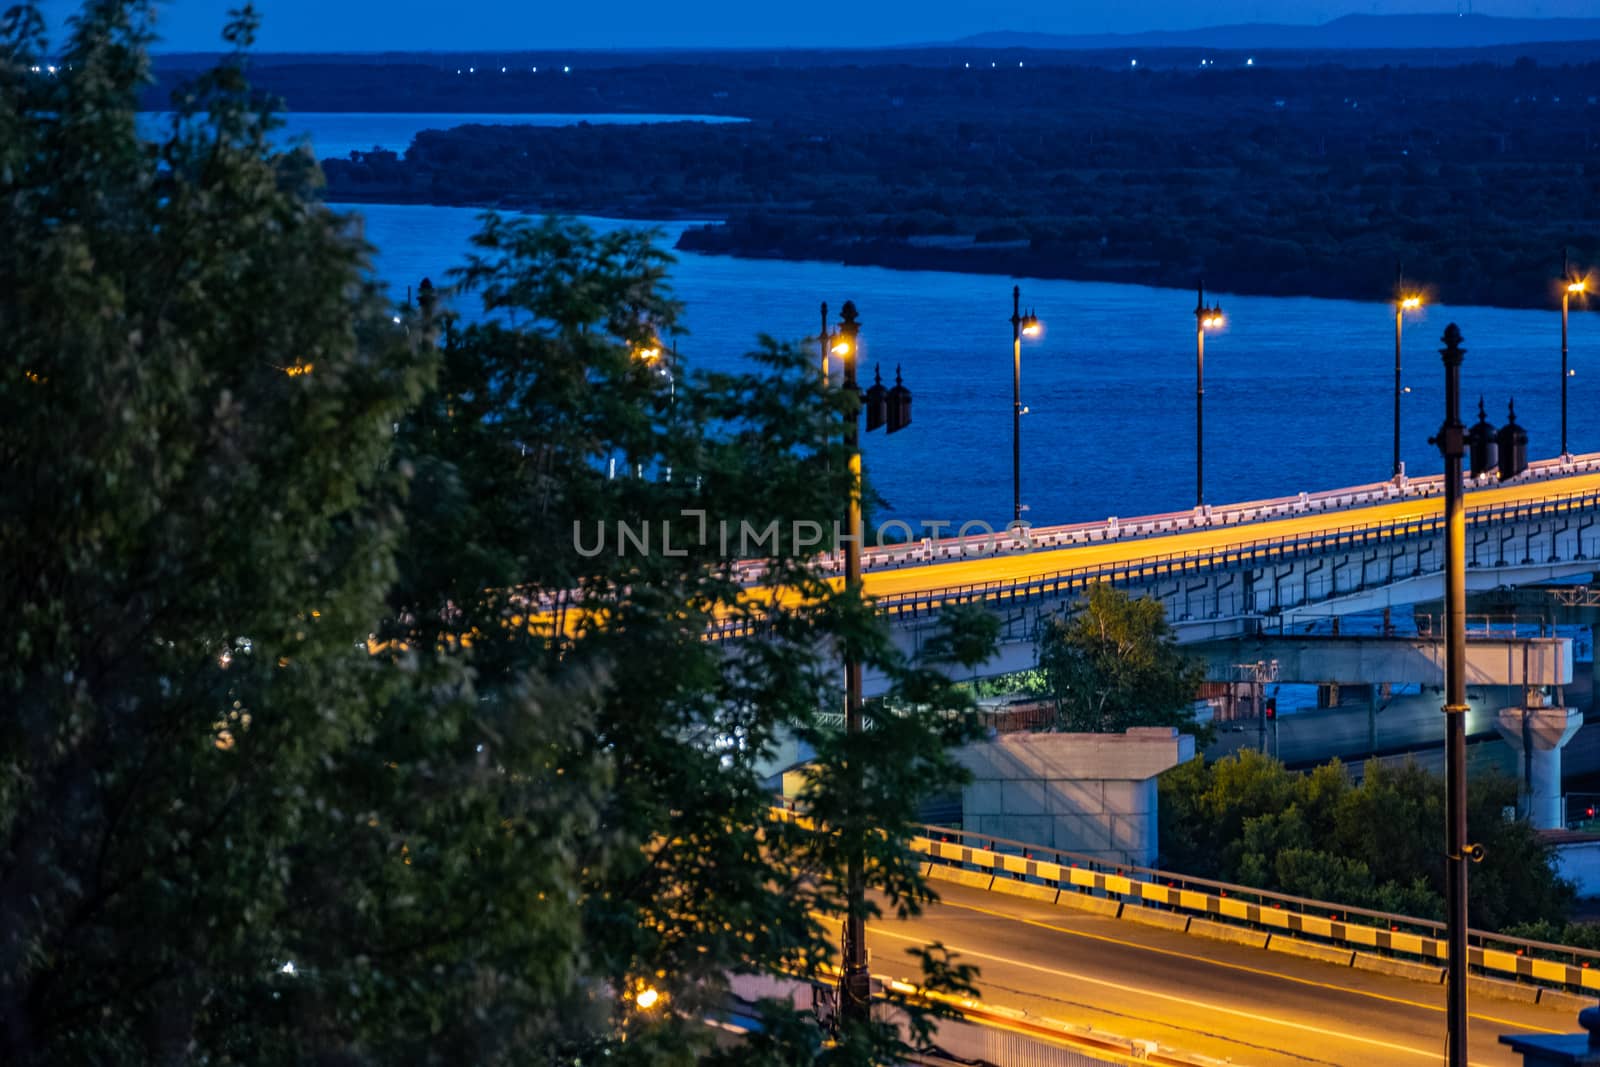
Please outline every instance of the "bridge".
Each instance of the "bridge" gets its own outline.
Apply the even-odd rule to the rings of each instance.
[[[1102,581],[1164,602],[1180,641],[1205,641],[1283,630],[1296,622],[1435,600],[1443,593],[1443,478],[1434,476],[1160,515],[876,547],[864,552],[863,587],[895,625],[898,640],[913,653],[945,606],[978,603],[1002,616],[1002,647],[984,671],[996,675],[1033,666],[1033,638],[1040,620],[1069,606],[1090,586]],[[1600,555],[1600,453],[1535,463],[1519,478],[1503,483],[1480,479],[1467,482],[1468,591],[1512,587],[1591,574]],[[868,691],[881,682],[868,675]]]

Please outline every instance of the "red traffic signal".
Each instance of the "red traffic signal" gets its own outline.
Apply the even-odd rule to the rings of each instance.
[[[1269,720],[1275,719],[1276,715],[1276,701],[1275,697],[1268,697],[1265,702],[1265,718]]]

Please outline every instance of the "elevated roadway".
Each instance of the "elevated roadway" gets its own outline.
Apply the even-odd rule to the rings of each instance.
[[[1241,550],[1266,549],[1325,539],[1328,550],[1432,532],[1442,518],[1442,497],[1405,497],[1344,510],[1315,512],[1228,525],[1209,525],[1133,538],[1090,541],[1053,547],[1044,544],[1029,551],[1004,551],[1001,544],[987,556],[921,563],[868,571],[862,576],[865,590],[887,606],[897,606],[919,598],[970,599],[974,596],[1007,599],[1028,584],[1044,584],[1053,577],[1096,571],[1114,572],[1135,564],[1182,574],[1184,562],[1221,559],[1237,561]],[[1471,489],[1466,498],[1469,514],[1484,516],[1510,505],[1548,505],[1554,514],[1600,508],[1600,471]],[[1599,529],[1583,545],[1588,556],[1600,541]]]
[[[865,571],[862,586],[889,619],[902,649],[913,654],[943,609],[953,604],[982,604],[1002,619],[998,653],[979,673],[1001,674],[1034,666],[1034,640],[1041,620],[1072,604],[1089,586],[1102,581],[1162,601],[1181,641],[1206,641],[1283,630],[1297,621],[1413,605],[1443,595],[1442,499],[1437,493],[1415,494],[1396,482],[1334,497],[1351,505],[1317,509],[1297,498],[1248,505],[1224,522],[1202,511],[1171,522],[1162,517],[1099,527],[1033,531],[1031,549],[1000,538],[961,542],[962,558],[949,558],[950,546],[940,542],[922,549],[933,561],[904,560]],[[1547,465],[1508,484],[1468,484],[1468,590],[1480,591],[1571,579],[1594,573],[1600,552],[1600,458],[1581,463]],[[869,674],[865,683],[869,695],[883,682]]]
[[[910,979],[917,974],[906,950],[939,941],[982,970],[978,984],[984,1002],[1171,1048],[1256,1067],[1331,1065],[1402,1067],[1443,1063],[1444,987],[1143,926],[1033,901],[940,882],[942,902],[907,920],[884,919],[868,925],[873,974]],[[1483,1067],[1520,1067],[1520,1060],[1498,1045],[1498,1035],[1509,1032],[1574,1032],[1576,1010],[1565,1004],[1537,1005],[1479,995],[1470,998],[1469,1063]]]

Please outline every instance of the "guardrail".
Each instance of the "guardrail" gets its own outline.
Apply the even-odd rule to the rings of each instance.
[[[1123,585],[1283,562],[1314,556],[1335,549],[1353,549],[1438,536],[1443,530],[1443,514],[1385,523],[1342,526],[1310,533],[1247,540],[1196,553],[1170,552],[1068,568],[1014,579],[1001,579],[939,587],[875,598],[878,610],[891,617],[917,617],[952,605],[980,602],[1014,603],[1079,592],[1100,581]],[[1600,489],[1468,508],[1467,529],[1600,510]],[[717,630],[717,637],[740,637],[756,632],[762,624],[756,619],[729,620]],[[1476,558],[1477,546],[1472,544],[1469,567],[1482,565]]]
[[[1393,957],[1409,957],[1442,967],[1448,955],[1442,922],[1327,902],[1143,867],[1111,864],[1087,855],[944,827],[919,826],[910,848],[935,864],[1106,901],[1121,906],[1162,910],[1357,952],[1369,950]],[[1480,930],[1469,930],[1469,967],[1483,975],[1595,994],[1600,993],[1600,952],[1539,941],[1512,938]],[[784,805],[770,809],[773,818],[815,828],[803,815]]]
[[[911,615],[961,602],[1026,600],[1081,590],[1094,582],[1107,581],[1116,584],[1176,577],[1290,560],[1320,554],[1332,549],[1351,549],[1434,536],[1442,532],[1443,515],[1372,525],[1350,525],[1306,534],[1257,539],[1224,546],[1199,554],[1174,552],[1072,568],[1022,578],[955,585],[877,598],[878,608],[890,616]],[[1467,512],[1468,529],[1512,521],[1527,521],[1600,509],[1600,490],[1485,506]]]
[[[1206,505],[1189,510],[1123,519],[1114,516],[1098,521],[1029,528],[1024,538],[1004,531],[868,547],[862,553],[863,570],[879,570],[941,562],[1121,540],[1139,539],[1188,531],[1261,522],[1307,514],[1338,511],[1407,499],[1425,499],[1443,495],[1443,474],[1394,480],[1219,506]],[[1600,452],[1577,456],[1535,461],[1516,481],[1522,484],[1600,472]],[[1487,476],[1463,481],[1469,491],[1501,484]],[[833,555],[823,562],[825,569],[842,570],[843,560]]]

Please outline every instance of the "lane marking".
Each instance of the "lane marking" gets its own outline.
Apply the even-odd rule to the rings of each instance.
[[[1191,1008],[1235,1017],[1252,1022],[1297,1030],[1323,1037],[1339,1039],[1439,1061],[1442,1052],[1438,1049],[1423,1049],[1322,1027],[1290,1021],[1207,1002],[1149,990],[1112,981],[947,944],[948,949],[978,958],[1147,998],[1181,1004]],[[878,927],[873,931],[879,935],[920,945],[927,943],[924,938],[894,933]],[[1469,1067],[1490,1067],[1474,1060]],[[1292,1050],[1280,1050],[1292,1054]]]
[[[1272,970],[1117,938],[1111,936],[1059,926],[1040,920],[942,898],[938,905],[963,909],[1068,935],[1102,942],[1307,986],[1341,992],[1405,1006],[1420,1008],[1442,1014],[1446,1009],[1441,1006],[1339,984],[1301,977]],[[1564,1034],[1570,1031],[1548,1029],[1519,1021],[1475,1013],[1469,1009],[1468,1018],[1514,1028],[1521,1032],[1537,1032],[1551,1034]]]

